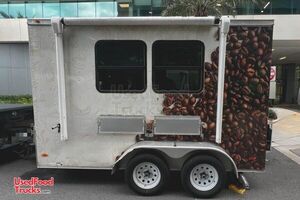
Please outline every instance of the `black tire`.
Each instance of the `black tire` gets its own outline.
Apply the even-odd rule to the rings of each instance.
[[[197,156],[193,157],[186,162],[183,167],[181,173],[181,178],[182,184],[185,190],[191,193],[194,197],[201,198],[210,198],[217,194],[218,193],[223,189],[226,179],[226,172],[223,165],[220,161],[213,157],[209,156],[199,155],[201,156]],[[218,179],[216,185],[212,188],[208,190],[202,190],[198,189],[192,185],[191,180],[191,176],[190,178],[193,169],[200,164],[207,164],[213,166],[218,176]],[[207,174],[203,172],[203,176],[205,176],[205,178],[200,180],[200,179],[196,181],[197,178],[195,176],[195,182],[197,182],[202,183],[199,181],[203,181],[202,184],[212,184],[210,179],[208,183],[209,175],[208,173],[208,177],[207,179]],[[200,168],[199,174],[202,173]],[[212,173],[211,170],[210,173]]]
[[[164,161],[158,157],[150,154],[141,154],[136,156],[130,160],[125,171],[125,180],[130,188],[137,193],[141,195],[148,196],[155,195],[161,192],[164,187],[166,182],[168,178],[169,172],[168,168]],[[158,168],[160,175],[160,180],[156,182],[158,183],[155,187],[147,189],[141,187],[137,185],[133,178],[134,174],[133,175],[135,168],[140,164],[145,162],[148,162],[153,164]],[[150,176],[152,172],[152,176],[156,175],[158,176],[157,172],[153,172],[154,170],[153,168],[153,170],[150,174]]]

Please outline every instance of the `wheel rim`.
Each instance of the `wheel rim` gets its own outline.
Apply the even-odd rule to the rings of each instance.
[[[139,187],[143,189],[151,189],[157,186],[159,183],[161,179],[161,174],[159,168],[154,164],[150,162],[142,162],[135,167],[133,171],[133,180],[135,184]]]
[[[198,164],[200,165],[196,165],[191,171],[190,176],[190,181],[193,187],[200,191],[207,191],[212,189],[217,185],[219,178],[218,172],[217,171],[214,166],[213,166],[209,164]]]

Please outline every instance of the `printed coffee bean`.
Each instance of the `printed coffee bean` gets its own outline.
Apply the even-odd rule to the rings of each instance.
[[[248,37],[251,39],[255,37],[255,32],[252,30],[248,32]]]
[[[267,43],[270,41],[270,37],[266,34],[264,33],[259,36],[259,40]]]
[[[215,124],[216,123],[212,122],[208,124],[208,129],[214,129],[215,128]]]
[[[252,45],[253,49],[257,49],[258,47],[258,42],[253,42]]]
[[[235,49],[231,51],[231,55],[233,56],[237,56],[239,54],[240,50],[239,49]]]
[[[253,68],[249,68],[248,70],[247,68],[247,76],[251,78],[252,77],[255,75],[255,70]]]
[[[184,106],[188,106],[189,102],[189,99],[188,98],[184,98],[182,102],[183,107]]]
[[[260,43],[259,41],[258,47],[262,49],[265,49],[266,48],[266,44],[265,43],[261,41]]]
[[[262,56],[264,53],[263,49],[262,48],[258,48],[256,53],[258,56]]]
[[[233,47],[236,49],[242,48],[241,47],[242,44],[240,42],[236,42],[236,44],[235,42]]]
[[[262,76],[265,76],[266,74],[267,73],[265,69],[261,69],[260,72]]]
[[[252,42],[255,43],[259,42],[258,41],[258,36],[257,38],[256,36],[252,38]]]
[[[257,87],[257,92],[260,94],[264,93],[263,92],[263,88],[261,84],[258,84]]]
[[[231,35],[230,40],[230,41],[234,43],[239,41],[238,40],[238,39],[236,35]]]
[[[191,97],[189,100],[190,105],[194,105],[196,102],[196,98],[195,97]]]
[[[248,57],[247,61],[252,64],[254,64],[256,61],[257,60],[253,57]]]

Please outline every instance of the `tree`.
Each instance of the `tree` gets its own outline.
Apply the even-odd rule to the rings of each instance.
[[[258,7],[262,8],[265,4],[267,0],[165,0],[166,9],[161,13],[165,16],[200,16],[215,15],[217,16],[226,14],[229,15],[234,15],[236,14],[236,10],[238,7],[242,7],[249,6],[251,3]]]

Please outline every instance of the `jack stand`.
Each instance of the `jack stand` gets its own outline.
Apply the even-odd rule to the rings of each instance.
[[[246,178],[244,174],[243,173],[239,173],[239,178],[238,179],[239,183],[241,183],[243,187],[247,190],[250,190],[250,186],[249,183]]]

